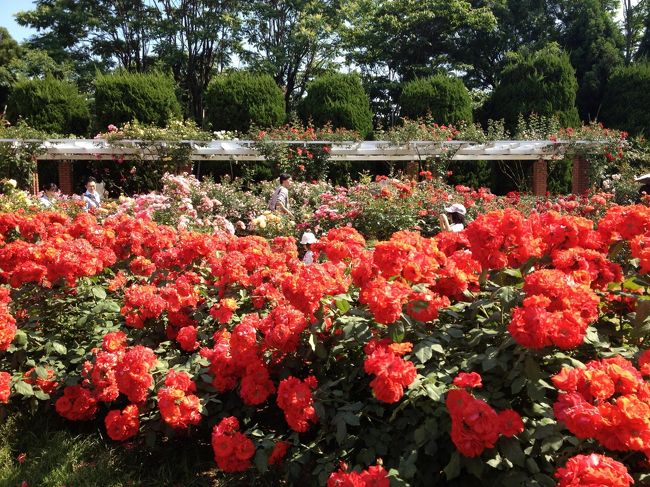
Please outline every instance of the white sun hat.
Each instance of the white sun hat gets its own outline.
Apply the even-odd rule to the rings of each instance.
[[[319,241],[318,240],[312,232],[305,232],[302,236],[300,243],[302,245],[317,243]]]
[[[458,213],[462,215],[465,215],[467,211],[466,210],[465,206],[459,203],[455,203],[448,207],[445,207],[445,211],[449,213]]]

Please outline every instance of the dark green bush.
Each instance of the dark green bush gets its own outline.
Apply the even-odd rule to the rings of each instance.
[[[208,87],[205,100],[208,120],[214,130],[234,130],[245,132],[253,125],[264,128],[276,127],[284,122],[286,117],[284,95],[271,76],[238,71],[214,77]]]
[[[468,90],[460,79],[442,75],[438,75],[427,78],[417,79],[405,84],[400,100],[402,117],[413,119],[426,116],[430,114],[433,121],[440,124],[456,124],[461,121],[472,122],[472,111],[471,100]]]
[[[507,129],[513,132],[520,114],[526,117],[533,113],[545,117],[557,116],[562,126],[578,126],[579,118],[575,103],[577,90],[577,83],[574,70],[566,53],[556,44],[550,44],[540,50],[531,53],[526,51],[510,55],[509,61],[501,74],[501,80],[484,108],[486,118],[505,119]]]
[[[615,70],[607,85],[601,113],[601,120],[609,127],[625,130],[635,135],[641,135],[650,136],[650,88],[650,63],[641,63],[619,68]]]
[[[372,114],[369,107],[369,99],[363,88],[360,78],[356,74],[329,73],[317,78],[308,85],[307,89],[308,93],[299,106],[300,117],[306,122],[310,120],[317,126],[323,126],[330,122],[333,128],[344,128],[358,131],[365,139],[372,131]]]
[[[17,123],[18,119],[22,119],[30,126],[36,129],[51,133],[83,135],[87,133],[90,117],[89,107],[85,98],[73,84],[47,76],[43,79],[27,79],[16,82],[12,87],[8,102],[6,115],[8,120],[13,124]]]
[[[95,113],[97,128],[104,131],[110,123],[119,126],[127,122],[137,120],[144,124],[152,124],[163,128],[171,120],[180,116],[181,112],[180,106],[175,92],[176,86],[172,77],[161,73],[137,73],[120,72],[108,75],[98,74],[95,80]]]

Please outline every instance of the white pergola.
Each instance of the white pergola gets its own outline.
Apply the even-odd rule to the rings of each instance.
[[[404,143],[396,143],[388,141],[334,142],[330,141],[273,141],[272,143],[302,147],[331,146],[331,161],[416,161],[434,157],[446,156],[453,160],[550,160],[561,159],[569,145],[582,144],[599,144],[592,141],[507,140],[481,143],[469,141],[412,141]],[[156,142],[146,142],[135,140],[123,140],[111,142],[101,139],[51,139],[43,142],[43,152],[37,156],[39,160],[109,160],[118,157],[125,159],[138,158],[156,160],[168,145],[185,145],[191,148],[190,159],[194,161],[259,161],[265,158],[254,148],[259,142],[248,140],[199,141],[190,140],[170,143],[164,141]],[[18,140],[0,139],[0,143],[21,144]]]
[[[408,163],[406,172],[417,177],[418,163],[430,158],[443,157],[456,161],[489,160],[523,160],[533,161],[532,172],[532,188],[534,194],[545,195],[547,184],[547,161],[564,159],[569,148],[578,145],[595,147],[605,144],[605,141],[502,140],[483,142],[455,141],[412,141],[401,143],[389,141],[273,141],[269,143],[307,148],[321,146],[330,146],[330,161],[404,161]],[[261,161],[266,157],[256,149],[260,141],[244,140],[223,140],[201,141],[195,140],[171,141],[161,141],[86,139],[64,139],[34,140],[0,139],[0,143],[10,143],[18,152],[22,144],[40,144],[42,150],[36,155],[39,161],[52,160],[59,161],[59,183],[63,192],[71,194],[73,186],[73,161],[107,160],[159,160],[166,155],[166,149],[184,146],[188,148],[190,161]],[[573,193],[581,194],[589,188],[588,163],[584,158],[576,156],[573,162]],[[39,188],[37,174],[33,186],[33,191],[37,192]]]

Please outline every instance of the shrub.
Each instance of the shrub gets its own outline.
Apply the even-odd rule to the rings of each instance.
[[[300,116],[305,121],[310,120],[319,127],[331,122],[333,128],[344,128],[354,130],[360,133],[363,137],[367,137],[372,131],[372,115],[370,111],[368,98],[362,86],[360,78],[354,74],[330,73],[317,78],[309,84],[307,89],[308,93],[299,107]]]
[[[526,117],[533,113],[546,117],[557,116],[562,126],[577,126],[580,122],[575,104],[577,89],[575,73],[568,56],[557,44],[551,44],[540,50],[532,53],[524,52],[511,54],[508,62],[501,74],[501,81],[494,91],[485,108],[489,117],[495,119],[504,119],[509,130],[513,130],[520,115]]]
[[[650,62],[618,68],[613,74],[608,83],[602,108],[601,115],[602,120],[609,126],[625,130],[637,135],[650,136],[650,114],[647,109],[650,104]]]
[[[276,127],[282,123],[286,117],[284,96],[281,90],[270,75],[255,74],[238,71],[214,77],[208,86],[205,103],[208,119],[214,130],[234,130],[245,132],[253,125],[264,128]]]
[[[98,74],[95,80],[95,110],[96,124],[99,129],[104,129],[110,124],[119,125],[136,120],[144,124],[151,124],[163,127],[171,120],[180,116],[181,112],[180,106],[175,93],[176,86],[174,80],[170,76],[160,73],[135,73],[119,72],[114,74],[106,75]]]
[[[7,119],[14,124],[22,117],[31,127],[51,133],[70,133],[79,135],[87,133],[90,117],[88,104],[84,96],[80,93],[75,85],[48,76],[43,79],[22,80],[15,83],[12,88],[7,107]]]
[[[460,79],[442,75],[437,75],[427,78],[414,80],[405,84],[400,100],[402,116],[413,119],[431,114],[431,118],[435,121],[442,124],[455,124],[461,121],[472,121],[471,99],[468,91]]]

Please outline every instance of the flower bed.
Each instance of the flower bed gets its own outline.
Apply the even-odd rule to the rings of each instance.
[[[102,421],[110,439],[146,448],[158,440],[179,436],[211,441],[216,467],[228,473],[257,469],[259,475],[283,475],[288,481],[337,485],[387,485],[388,477],[397,485],[471,485],[473,478],[496,485],[553,485],[554,474],[562,485],[629,485],[626,469],[637,481],[645,478],[646,453],[650,450],[650,388],[643,377],[650,372],[644,344],[649,333],[650,208],[640,205],[609,208],[598,222],[553,211],[533,212],[527,218],[514,207],[479,214],[462,233],[441,233],[430,239],[404,230],[370,248],[358,231],[348,227],[332,228],[315,247],[322,262],[308,266],[300,263],[294,238],[237,237],[225,232],[197,233],[160,225],[140,216],[118,215],[100,222],[84,212],[73,218],[54,212],[0,214],[0,290],[0,400],[12,415],[53,408],[68,421]]]

